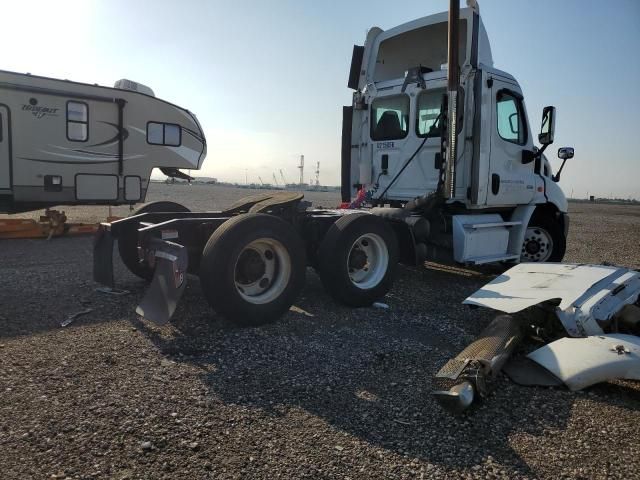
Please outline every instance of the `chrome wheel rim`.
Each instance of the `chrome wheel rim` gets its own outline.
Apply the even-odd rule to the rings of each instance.
[[[282,294],[289,282],[291,275],[291,260],[288,251],[279,241],[269,238],[262,238],[253,241],[243,248],[236,261],[234,271],[234,280],[236,289],[241,297],[248,302],[254,304],[265,304],[273,301]]]
[[[361,236],[352,244],[347,260],[347,266],[349,277],[353,285],[361,289],[369,289],[373,288],[379,284],[385,276],[389,262],[389,254],[387,246],[384,240],[379,235],[372,233],[368,233]]]
[[[542,228],[538,227],[529,227],[526,231],[521,253],[521,261],[526,262],[543,262],[548,261],[552,254],[554,245],[553,240],[549,232]]]

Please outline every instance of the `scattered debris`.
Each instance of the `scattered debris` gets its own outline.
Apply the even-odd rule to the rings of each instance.
[[[390,308],[388,304],[380,302],[374,302],[372,305],[373,308],[387,310]]]
[[[409,422],[404,421],[396,419],[393,420],[393,421],[400,424],[409,426],[410,425],[412,424]]]
[[[122,289],[106,287],[99,287],[95,289],[96,292],[101,293],[117,296],[121,296],[126,295],[130,293],[130,291]]]
[[[515,266],[483,287],[465,300],[466,304],[486,307],[513,315],[500,315],[484,330],[476,340],[441,368],[434,379],[438,389],[433,393],[442,406],[451,411],[458,412],[467,409],[478,396],[487,396],[491,379],[495,377],[517,345],[527,334],[546,339],[562,337],[528,354],[525,359],[517,359],[505,367],[506,374],[517,384],[546,386],[563,385],[575,392],[596,383],[617,379],[640,379],[640,272],[624,268],[601,265],[538,263],[526,263]]]
[[[89,308],[70,315],[62,322],[60,323],[61,327],[65,327],[72,323],[75,319],[79,317],[90,313],[93,312],[93,309]]]
[[[315,316],[311,313],[297,306],[293,305],[289,308],[290,311],[304,315],[309,317],[313,317]]]

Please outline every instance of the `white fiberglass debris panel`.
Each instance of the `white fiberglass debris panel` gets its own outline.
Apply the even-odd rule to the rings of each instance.
[[[565,383],[570,390],[579,390],[600,382],[618,379],[631,379],[640,380],[640,338],[634,335],[618,334],[610,334],[577,338],[563,338],[553,342],[529,354],[528,357],[548,370]]]
[[[610,277],[616,277],[628,271],[627,269],[598,265],[589,265],[557,263],[522,263],[512,268],[484,286],[466,299],[463,303],[487,307],[506,313],[515,313],[543,302],[555,299],[562,299],[558,310],[565,310],[586,293],[595,284]]]

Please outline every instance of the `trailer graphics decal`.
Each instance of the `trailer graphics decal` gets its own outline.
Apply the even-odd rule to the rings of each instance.
[[[58,112],[59,108],[54,108],[42,106],[37,106],[37,99],[33,98],[29,99],[29,104],[22,104],[22,110],[31,112],[34,117],[38,119],[42,118],[48,115],[51,116],[58,116]]]
[[[375,145],[378,150],[383,149],[391,149],[395,148],[395,142],[391,141],[386,141],[388,142],[379,142]]]

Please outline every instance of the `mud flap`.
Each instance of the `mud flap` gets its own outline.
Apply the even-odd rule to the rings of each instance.
[[[150,286],[145,295],[136,309],[136,313],[146,319],[160,325],[166,324],[172,316],[186,286],[187,280],[188,254],[186,248],[178,244],[169,241],[153,240],[151,246],[155,251],[155,264],[154,275]]]
[[[110,230],[101,224],[99,226],[94,238],[93,253],[93,272],[94,280],[110,288],[114,288],[113,255],[114,239]]]

